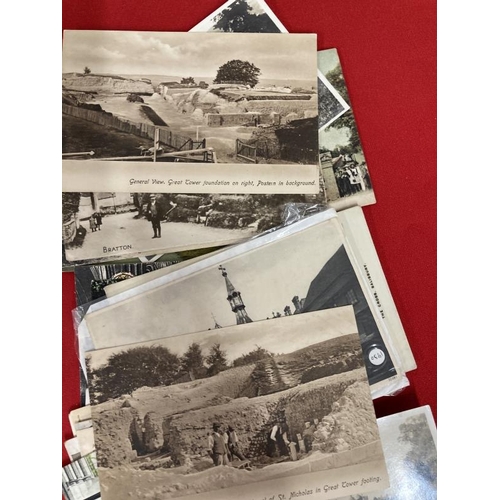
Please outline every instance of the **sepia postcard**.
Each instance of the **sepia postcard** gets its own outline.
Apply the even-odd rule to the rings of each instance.
[[[321,169],[327,196],[333,207],[339,210],[355,205],[362,206],[372,204],[376,202],[370,177],[357,126],[352,109],[348,109],[343,115],[320,130],[319,140]],[[350,102],[337,49],[318,51],[318,65],[325,81],[343,97],[345,101]]]
[[[163,163],[176,162],[219,163],[316,164],[318,160],[318,94],[315,34],[251,33],[196,33],[68,30],[64,32],[62,90],[63,110],[63,159],[91,160],[96,159]]]
[[[390,482],[392,486],[385,490],[379,490],[375,493],[350,495],[341,500],[407,500],[408,496],[414,498],[430,500],[437,500],[437,435],[436,426],[429,406],[425,406],[377,419],[378,427]],[[299,451],[305,450],[304,434],[300,434]],[[94,464],[96,460],[94,452],[93,457]],[[67,496],[68,500],[77,500],[72,498]],[[81,500],[89,500],[83,496]],[[312,428],[310,421],[308,429]]]
[[[121,500],[127,495],[137,499],[156,498],[217,499],[296,498],[306,495],[313,500],[368,492],[388,486],[387,473],[352,305],[303,315],[284,317],[272,322],[264,321],[89,352],[87,357],[99,476],[103,500]]]
[[[391,487],[384,490],[380,489],[368,494],[346,496],[343,500],[403,500],[414,499],[437,500],[437,439],[436,425],[429,406],[424,406],[378,419],[377,421],[388,471]]]
[[[391,340],[400,358],[402,370],[406,373],[416,369],[416,363],[397,309],[383,270],[361,206],[355,206],[336,213],[341,224],[346,238],[359,266],[362,270],[361,274],[367,285],[366,289],[371,294],[390,335]],[[107,297],[111,297],[153,280],[171,271],[166,269],[142,275],[140,279],[136,277],[126,282],[122,281],[106,286],[104,292]]]
[[[91,306],[83,323],[93,349],[206,330],[212,328],[259,321],[349,305],[354,307],[369,377],[374,393],[386,391],[401,380],[398,355],[393,351],[389,335],[374,302],[366,289],[366,284],[348,245],[334,211],[328,210],[262,236],[208,256],[191,265],[167,274]]]
[[[208,247],[187,251],[152,254],[142,254],[140,253],[121,258],[111,259],[103,259],[107,265],[127,265],[154,264],[169,266],[181,262],[199,257],[211,252],[217,251],[220,247]],[[62,264],[62,271],[66,272],[70,271],[74,272],[78,267],[84,267],[94,264],[99,265],[99,258],[95,262],[81,261],[77,261],[69,262],[65,257],[64,239],[70,237],[72,230],[63,224]],[[75,235],[77,229],[75,224]]]
[[[320,132],[319,141],[322,179],[328,200],[333,207],[339,210],[356,205],[362,206],[376,203],[371,181],[353,113],[351,108],[348,93],[336,48],[318,52],[318,71],[319,123]],[[261,0],[233,0],[228,2],[197,25],[192,31],[260,32],[288,32],[265,2]]]
[[[115,260],[129,256],[148,256],[160,253],[176,253],[225,246],[241,242],[255,235],[282,224],[282,215],[288,203],[321,203],[320,195],[263,194],[259,195],[189,194],[118,192],[114,191],[98,192],[83,190],[80,192],[62,192],[62,230],[64,254],[66,261],[91,264]]]
[[[74,461],[68,465],[62,468],[62,489],[64,497],[68,500],[96,500],[101,498],[100,491],[100,484],[97,469],[96,453],[95,451]]]

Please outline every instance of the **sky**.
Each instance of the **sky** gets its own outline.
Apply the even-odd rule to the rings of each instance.
[[[319,132],[319,143],[321,147],[325,147],[329,150],[334,150],[337,146],[340,147],[349,145],[350,132],[348,128],[344,127],[341,128],[327,127]]]
[[[265,12],[264,8],[260,5],[258,1],[252,0],[246,0],[246,4],[250,6],[252,9],[251,13],[257,15],[262,14]],[[230,7],[230,5],[227,6],[226,9]],[[224,10],[221,12],[224,12],[225,8]],[[213,19],[215,19],[216,15]],[[231,6],[233,2],[232,1]]]
[[[68,30],[63,33],[63,73],[72,72],[82,72],[87,65],[93,73],[100,73],[122,75],[174,75],[182,77],[215,77],[218,68],[229,60],[238,59],[251,62],[261,69],[260,79],[286,79],[316,80],[316,36],[308,34],[199,33],[103,31]]]
[[[352,306],[347,306],[294,316],[284,317],[279,319],[236,326],[192,334],[187,334],[149,342],[92,351],[88,355],[90,366],[94,369],[106,363],[107,359],[112,355],[135,346],[143,346],[160,345],[166,347],[174,353],[181,356],[193,342],[199,343],[204,355],[208,354],[210,347],[218,342],[226,353],[229,362],[259,346],[275,354],[286,354],[314,344],[348,334],[357,333],[357,327]],[[307,328],[308,334],[304,335],[304,328]]]
[[[318,67],[321,72],[325,75],[330,71],[336,68],[340,63],[338,53],[336,49],[328,49],[326,50],[318,51],[318,57],[317,55],[318,63]]]
[[[193,332],[204,331],[214,327],[213,314],[220,326],[231,326],[237,322],[227,300],[226,284],[218,265],[198,272],[171,284],[164,285],[86,316],[87,325],[97,347],[113,346]],[[292,298],[296,295],[301,299],[306,297],[311,282],[342,244],[342,237],[337,228],[338,223],[334,220],[316,225],[285,238],[280,239],[225,262],[224,266],[233,285],[240,292],[248,314],[253,321],[263,320],[272,316],[273,310],[282,313],[285,306],[289,305],[294,312]]]

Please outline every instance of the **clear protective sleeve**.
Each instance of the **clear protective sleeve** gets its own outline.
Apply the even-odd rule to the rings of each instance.
[[[153,271],[147,275],[147,282],[134,286],[135,277],[120,284],[128,288],[107,299],[90,304],[86,309],[93,315],[110,312],[109,307],[115,306],[120,307],[122,301],[127,301],[125,307],[130,308],[135,300],[140,299],[143,293],[152,294],[157,287],[172,286],[175,282],[214,267],[234,258],[247,254],[301,232],[318,224],[334,220],[338,222],[338,215],[334,210],[322,205],[289,204],[284,212],[282,225],[253,238],[245,243],[232,246],[199,259],[191,265],[185,263],[158,271]],[[364,343],[367,367],[372,385],[372,394],[374,398],[395,393],[406,387],[409,383],[402,365],[402,361],[386,323],[368,290],[369,286],[358,263],[350,241],[343,234],[343,246],[344,246],[359,283],[378,328],[379,334],[372,343],[368,337]],[[82,310],[77,309],[74,314],[78,337],[78,350],[82,362],[86,352],[95,348],[108,347],[113,344],[96,343]],[[131,343],[133,339],[127,338],[115,345]],[[85,371],[84,362],[81,367]]]

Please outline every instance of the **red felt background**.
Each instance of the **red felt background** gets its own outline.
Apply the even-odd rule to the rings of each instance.
[[[436,0],[270,0],[266,2],[291,33],[318,33],[318,49],[338,48],[373,185],[378,202],[364,210],[385,273],[418,365],[417,370],[409,373],[410,386],[397,395],[380,399],[375,402],[377,417],[429,404],[437,421],[436,342],[437,318],[436,295],[437,234],[436,199],[436,152],[437,146],[436,111]],[[63,0],[62,29],[142,30],[147,31],[187,31],[222,4],[223,0],[182,1],[178,0]],[[62,396],[62,441],[72,437],[67,415],[69,411],[79,406],[78,363],[75,348],[71,311],[75,306],[73,273],[63,273],[62,338],[63,379]],[[63,465],[69,462],[63,447]]]

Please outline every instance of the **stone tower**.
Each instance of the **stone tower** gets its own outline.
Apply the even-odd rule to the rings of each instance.
[[[225,268],[219,265],[219,270],[221,271],[226,283],[227,293],[227,299],[230,305],[232,310],[236,316],[236,323],[239,324],[249,323],[252,322],[251,318],[247,314],[240,292],[235,289],[233,285],[229,279]]]

